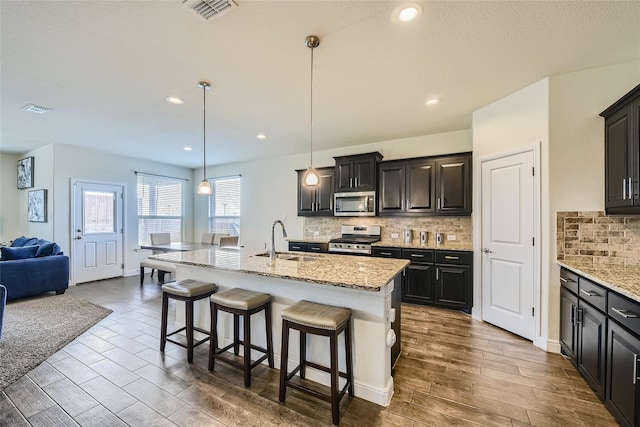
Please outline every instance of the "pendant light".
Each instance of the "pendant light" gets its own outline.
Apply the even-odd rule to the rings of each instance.
[[[316,170],[313,166],[313,49],[319,46],[320,41],[318,37],[313,35],[310,35],[305,38],[305,45],[311,49],[310,95],[310,166],[306,171],[303,178],[303,182],[305,186],[317,186],[319,183],[319,176]]]
[[[210,89],[211,86],[209,82],[202,81],[198,83],[199,87],[203,89],[203,180],[199,184],[197,190],[197,194],[209,195],[212,194],[212,187],[206,177],[206,91]]]

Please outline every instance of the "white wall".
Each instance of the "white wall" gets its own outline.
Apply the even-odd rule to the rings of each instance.
[[[8,242],[21,235],[24,234],[18,211],[20,202],[19,191],[27,191],[25,190],[17,190],[17,163],[21,156],[12,154],[0,153],[0,242]]]
[[[215,166],[207,168],[207,177],[218,177],[238,174],[242,175],[241,186],[241,231],[240,244],[257,251],[263,250],[266,242],[270,247],[270,234],[273,221],[279,219],[284,221],[290,238],[301,238],[303,234],[303,220],[297,217],[297,176],[295,170],[308,168],[309,162],[309,153],[302,155],[295,155]],[[331,166],[335,164],[333,156],[338,156],[378,151],[384,156],[384,160],[471,151],[472,145],[470,129],[460,131],[366,144],[354,147],[342,148],[314,152],[314,167]],[[196,195],[194,201],[194,233],[197,237],[206,230],[208,210],[207,198]],[[279,229],[276,232],[276,249],[281,250],[287,249],[286,243]],[[202,178],[202,168],[193,172],[192,181],[199,182]]]
[[[547,167],[549,152],[548,95],[548,79],[544,79],[473,113],[473,149],[474,155],[473,184],[474,236],[474,302],[473,316],[481,319],[482,294],[481,290],[482,264],[481,204],[481,160],[486,157],[533,145],[539,144],[541,164],[537,166],[541,184],[540,193],[541,214],[540,221],[543,236],[549,235],[546,231],[550,228],[549,201],[548,202],[549,173]],[[540,300],[538,334],[534,341],[539,346],[547,349],[547,319],[550,308],[546,298],[548,285],[544,279],[536,297]],[[545,277],[545,270],[548,270],[548,263],[542,262],[537,277]],[[541,245],[542,253],[548,252],[550,243],[547,238],[542,240]]]

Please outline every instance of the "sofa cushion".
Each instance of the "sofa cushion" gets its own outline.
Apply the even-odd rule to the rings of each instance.
[[[54,251],[58,245],[56,243],[50,242],[46,242],[46,243],[39,245],[37,250],[35,256],[36,257],[50,256],[56,254]]]
[[[19,259],[34,258],[39,246],[24,246],[22,247],[1,247],[1,253],[0,260],[4,261],[9,260],[17,260]]]
[[[24,246],[27,241],[31,239],[24,236],[20,236],[22,237],[19,237],[14,240],[13,241],[11,245],[13,247],[20,247]]]

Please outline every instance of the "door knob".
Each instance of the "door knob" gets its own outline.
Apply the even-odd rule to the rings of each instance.
[[[80,229],[75,230],[78,232],[79,232],[83,231]]]
[[[493,253],[493,251],[491,251],[491,250],[487,248],[483,248],[482,251],[482,252],[487,253]]]
[[[76,238],[77,240],[81,240],[82,238],[82,236],[77,236]]]

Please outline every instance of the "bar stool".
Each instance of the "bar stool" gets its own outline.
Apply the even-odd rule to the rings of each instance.
[[[273,356],[271,308],[271,295],[235,288],[212,295],[210,299],[211,313],[210,345],[209,358],[209,370],[213,371],[216,359],[243,369],[245,387],[249,387],[251,383],[251,370],[267,358],[270,369],[274,367]],[[234,342],[223,348],[218,348],[217,325],[218,310],[234,314]],[[267,349],[251,344],[250,316],[263,310],[265,311]],[[240,343],[244,346],[243,364],[220,355],[233,347],[235,356],[238,356]],[[251,358],[251,348],[265,354],[252,363]],[[239,336],[239,316],[243,316],[243,341]]]
[[[209,331],[194,326],[193,315],[193,310],[194,302],[201,299],[207,298],[217,291],[217,285],[215,284],[192,280],[181,280],[183,281],[167,283],[162,286],[163,294],[162,306],[161,337],[160,351],[164,353],[166,342],[168,341],[187,349],[188,359],[189,364],[193,361],[193,351],[195,347],[209,340]],[[185,301],[186,307],[186,326],[167,334],[168,302],[169,298],[181,301]],[[182,331],[186,331],[187,343],[186,345],[172,339],[167,338]],[[206,338],[194,343],[194,330],[207,335]]]
[[[349,396],[353,397],[353,374],[351,340],[351,309],[319,304],[306,301],[301,301],[282,311],[283,324],[282,329],[282,340],[279,401],[284,403],[287,386],[309,394],[331,403],[333,423],[339,425],[339,404],[347,389]],[[330,337],[330,368],[306,360],[306,333]],[[301,379],[305,379],[305,370],[308,366],[331,374],[331,391],[329,395],[318,392],[299,383],[290,382],[298,371]],[[300,363],[291,373],[287,373],[290,328],[300,331]],[[346,357],[346,372],[339,372],[337,338],[344,330]],[[339,389],[339,376],[347,379],[343,388]]]

